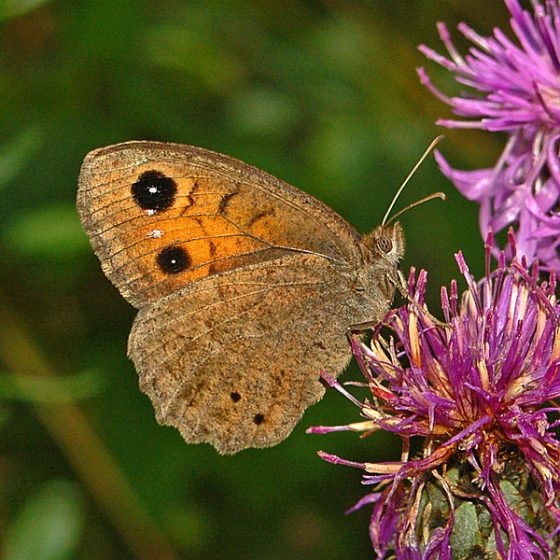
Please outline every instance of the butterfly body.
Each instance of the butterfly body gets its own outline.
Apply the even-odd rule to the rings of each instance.
[[[394,292],[397,267],[405,245],[399,224],[378,228],[364,238],[332,210],[310,196],[257,169],[232,158],[190,146],[152,142],[129,142],[93,151],[84,160],[79,180],[78,207],[83,225],[108,277],[128,300],[139,309],[129,340],[129,353],[139,374],[141,389],[151,397],[159,423],[177,427],[187,442],[209,442],[223,453],[233,453],[248,447],[268,447],[287,437],[307,407],[320,399],[325,390],[318,379],[322,370],[338,376],[352,356],[345,336],[354,325],[378,322],[387,311]]]

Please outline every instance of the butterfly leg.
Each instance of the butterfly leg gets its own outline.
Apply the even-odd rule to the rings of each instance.
[[[429,318],[432,323],[436,326],[445,328],[446,324],[434,316],[430,313],[425,305],[421,306],[419,304],[411,295],[408,290],[408,285],[404,276],[401,270],[396,271],[398,275],[398,279],[395,280],[391,279],[403,298],[407,300],[409,303],[411,305],[419,311],[425,316]]]
[[[397,271],[397,280],[395,281],[391,278],[396,288],[404,299],[410,300],[410,296],[408,290],[408,285],[402,272],[399,268]]]
[[[414,299],[408,290],[408,285],[404,276],[400,270],[397,270],[397,278],[390,276],[389,279],[395,288],[408,303],[411,306],[420,314],[427,318],[435,326],[445,328],[446,324],[431,314],[425,305],[420,305],[418,301]],[[378,326],[384,319],[378,320],[367,321],[351,325],[347,329],[347,337],[350,342],[354,335],[364,336],[367,330],[371,330]]]
[[[347,328],[346,335],[349,339],[356,335],[363,338],[368,330],[371,330],[378,326],[381,321],[380,320],[376,321],[368,321],[351,325]]]

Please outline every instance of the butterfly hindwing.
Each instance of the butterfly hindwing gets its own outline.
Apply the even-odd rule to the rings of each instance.
[[[129,353],[139,373],[141,389],[152,398],[159,422],[177,427],[188,443],[209,442],[223,453],[233,453],[248,447],[269,447],[287,437],[307,407],[320,399],[323,394],[318,363],[331,372],[340,372],[349,360],[350,354],[341,317],[345,312],[345,291],[351,287],[329,263],[314,255],[291,255],[277,260],[203,279],[139,311],[129,342]],[[338,318],[321,327],[324,315]]]

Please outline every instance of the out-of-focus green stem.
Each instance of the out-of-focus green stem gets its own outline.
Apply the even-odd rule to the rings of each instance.
[[[34,411],[50,433],[90,492],[100,508],[115,526],[121,537],[139,560],[177,560],[178,556],[165,536],[148,513],[81,409],[68,398],[68,403],[55,405],[33,403]],[[22,324],[0,295],[0,358],[8,369],[19,375],[56,376],[55,372]]]

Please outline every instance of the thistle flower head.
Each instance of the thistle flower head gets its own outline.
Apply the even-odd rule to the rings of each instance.
[[[498,27],[489,38],[481,36],[463,22],[457,28],[473,45],[464,58],[454,46],[448,28],[442,23],[438,24],[439,34],[448,52],[446,57],[423,45],[419,47],[422,53],[454,74],[457,81],[471,89],[459,96],[448,97],[433,85],[424,69],[418,69],[421,81],[441,100],[450,106],[455,114],[469,120],[439,119],[438,124],[451,128],[477,128],[489,131],[502,131],[508,133],[508,140],[501,156],[494,167],[470,171],[454,170],[440,154],[435,155],[443,172],[467,198],[480,202],[480,226],[483,234],[491,228],[496,233],[515,223],[517,231],[518,252],[531,262],[536,259],[549,269],[560,270],[560,214],[557,209],[560,202],[560,6],[557,0],[532,1],[533,13],[523,10],[519,0],[503,0],[511,15],[510,23],[517,41],[510,40]]]
[[[456,281],[440,292],[445,323],[435,320],[425,307],[426,272],[409,274],[410,303],[389,313],[374,335],[370,346],[354,340],[354,350],[372,396],[361,403],[331,377],[325,379],[360,407],[363,421],[345,426],[310,428],[311,433],[351,430],[368,434],[382,429],[394,433],[402,440],[401,460],[393,462],[352,462],[321,451],[324,460],[363,469],[363,483],[373,490],[355,506],[373,505],[370,532],[375,551],[381,559],[391,552],[399,559],[450,559],[454,557],[489,557],[515,559],[550,559],[557,546],[560,527],[560,444],[556,432],[559,408],[552,401],[560,395],[560,309],[554,297],[555,281],[553,273],[545,283],[537,280],[538,269],[515,257],[508,266],[502,252],[496,270],[489,270],[491,235],[487,243],[487,275],[479,282],[475,282],[461,253],[455,257],[468,286],[460,298]],[[515,256],[515,242],[510,234],[510,252]],[[466,556],[457,555],[458,548],[467,546]],[[472,541],[465,545],[465,525]]]

